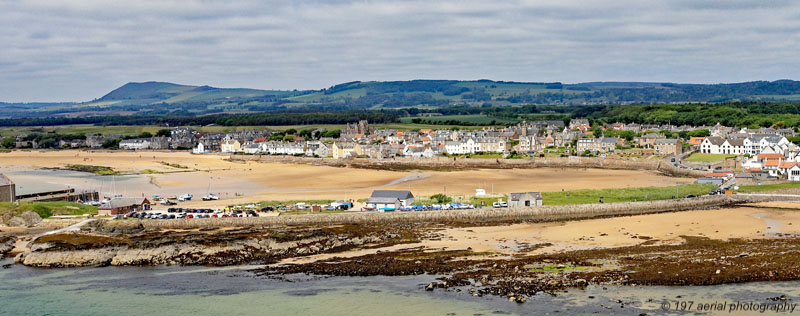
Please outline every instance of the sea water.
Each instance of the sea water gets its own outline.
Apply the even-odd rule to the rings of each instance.
[[[574,289],[555,295],[542,294],[531,297],[525,304],[517,304],[500,297],[472,297],[464,287],[461,292],[450,290],[424,291],[426,284],[435,280],[435,276],[386,277],[325,277],[302,275],[283,276],[276,278],[258,276],[251,266],[219,267],[180,267],[176,266],[43,269],[11,264],[10,259],[3,259],[0,271],[0,315],[327,315],[584,315],[588,314],[629,315],[697,314],[703,315],[732,313],[715,311],[696,311],[700,303],[742,302],[775,303],[771,298],[787,294],[789,304],[800,294],[799,282],[777,282],[697,287],[590,287],[585,290]],[[683,301],[692,302],[693,309],[689,311],[662,310],[663,303],[679,304]],[[735,311],[731,314],[761,314],[756,312]]]

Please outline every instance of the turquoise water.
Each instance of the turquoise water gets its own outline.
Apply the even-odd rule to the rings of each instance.
[[[762,283],[708,287],[620,287],[608,288],[592,287],[585,290],[572,290],[557,296],[537,295],[524,304],[511,303],[496,297],[473,298],[464,291],[424,291],[423,287],[435,278],[431,276],[399,277],[337,277],[289,276],[282,280],[260,277],[248,271],[247,267],[221,268],[195,267],[113,267],[69,269],[38,269],[14,265],[0,270],[0,315],[349,315],[584,315],[588,314],[635,315],[645,312],[651,315],[665,314],[659,307],[663,300],[692,300],[696,303],[729,300],[767,302],[767,298],[785,294],[791,298],[799,295],[798,282]],[[9,264],[11,260],[5,259],[0,264]]]

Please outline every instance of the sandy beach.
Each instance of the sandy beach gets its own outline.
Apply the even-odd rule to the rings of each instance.
[[[463,250],[470,249],[475,252],[496,253],[495,259],[503,259],[515,255],[535,255],[550,254],[573,250],[602,249],[640,245],[662,245],[679,244],[685,241],[681,236],[705,237],[716,240],[773,238],[782,235],[796,235],[800,233],[800,203],[765,203],[748,207],[716,209],[622,217],[563,222],[531,223],[460,228],[446,228],[439,231],[440,238],[424,240],[418,243],[402,244],[384,248],[359,250],[342,253],[334,253],[285,259],[283,263],[306,263],[338,257],[353,257],[382,252],[417,248],[445,250]],[[527,251],[531,246],[537,246],[533,251]]]
[[[223,198],[219,201],[207,203],[192,201],[185,206],[223,207],[230,204],[272,200],[347,199],[367,198],[374,189],[398,189],[411,190],[416,196],[427,196],[445,191],[450,195],[471,196],[479,188],[500,194],[522,191],[554,191],[595,188],[616,188],[672,185],[690,183],[694,179],[667,177],[651,171],[591,169],[555,169],[551,168],[531,169],[477,170],[444,172],[430,171],[414,171],[404,172],[289,164],[249,162],[245,163],[225,161],[225,155],[194,155],[187,152],[163,152],[91,151],[66,150],[62,151],[16,151],[0,154],[0,172],[19,176],[15,181],[33,192],[39,183],[48,183],[52,186],[67,186],[98,190],[106,194],[114,192],[131,196],[171,195],[189,193],[199,196],[214,192]],[[68,164],[80,164],[111,167],[122,173],[140,173],[149,169],[157,173],[116,176],[96,176],[88,173],[83,177],[41,174],[30,171],[63,167]],[[185,166],[187,169],[171,167],[163,163]]]

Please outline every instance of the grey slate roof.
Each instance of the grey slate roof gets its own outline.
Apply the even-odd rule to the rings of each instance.
[[[383,204],[396,203],[400,200],[398,198],[380,197],[372,197],[368,199],[366,203],[371,204]]]
[[[142,197],[135,197],[133,198],[114,198],[100,206],[99,209],[111,209],[123,207],[128,207],[134,205],[142,205],[146,199]]]
[[[675,139],[655,139],[654,142],[654,144],[677,144],[679,140]]]
[[[541,200],[543,199],[540,192],[528,192],[526,193],[510,193],[509,196],[510,201],[519,201],[521,197],[525,196],[526,195],[530,195],[536,200]]]
[[[725,141],[725,139],[721,137],[715,136],[711,136],[713,137],[707,137],[706,140],[708,140],[711,144],[716,145],[722,145]]]
[[[402,190],[374,190],[370,199],[375,198],[393,198],[403,200],[415,197],[410,191]]]

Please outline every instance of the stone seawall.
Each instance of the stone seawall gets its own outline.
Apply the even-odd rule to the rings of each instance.
[[[413,212],[353,213],[346,213],[237,218],[162,220],[140,220],[145,228],[170,229],[210,228],[215,227],[244,227],[255,226],[272,227],[302,225],[324,225],[357,224],[365,225],[411,223],[474,223],[535,222],[559,221],[646,214],[703,209],[738,205],[748,203],[782,201],[800,201],[800,195],[741,194],[737,195],[719,195],[671,200],[593,204],[568,205],[510,208],[485,208],[481,209]],[[122,222],[123,225],[138,225],[139,220]]]
[[[329,225],[352,224],[370,225],[412,223],[475,223],[536,222],[559,221],[621,216],[625,216],[731,206],[745,203],[782,200],[782,198],[764,197],[757,195],[740,196],[734,195],[718,195],[685,199],[652,201],[550,206],[512,208],[485,208],[481,209],[414,212],[356,213],[348,213],[237,218],[162,220],[141,220],[142,225],[147,228],[162,229],[182,229],[232,227],[269,227],[315,225]],[[138,225],[139,221],[124,221],[122,225]]]

